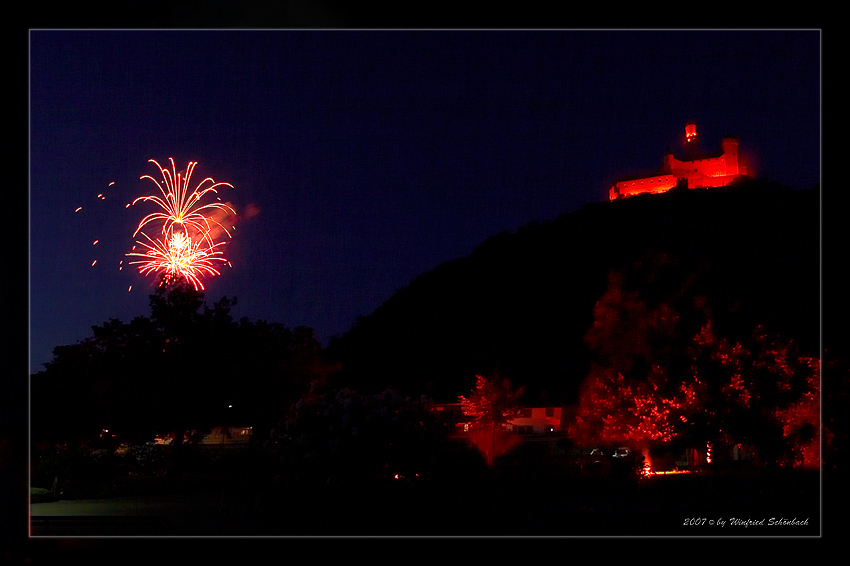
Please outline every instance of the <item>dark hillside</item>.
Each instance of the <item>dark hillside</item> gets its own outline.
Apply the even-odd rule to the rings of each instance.
[[[472,389],[476,374],[497,369],[516,384],[526,386],[529,403],[571,403],[588,368],[589,356],[582,338],[592,323],[594,303],[605,293],[610,272],[629,273],[627,281],[647,302],[677,300],[683,307],[703,295],[724,332],[746,335],[759,323],[774,334],[791,339],[807,353],[816,355],[819,341],[819,194],[817,190],[797,191],[768,182],[751,180],[725,189],[675,191],[589,205],[547,223],[531,223],[513,233],[501,233],[484,242],[467,257],[448,262],[414,280],[329,346],[328,353],[344,367],[338,378],[347,385],[365,390],[392,388],[411,395],[426,394],[439,401],[451,401]]]

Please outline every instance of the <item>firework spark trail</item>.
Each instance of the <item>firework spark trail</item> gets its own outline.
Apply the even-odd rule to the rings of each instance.
[[[208,238],[208,244],[212,246],[213,242],[209,235],[213,228],[211,222],[219,227],[230,237],[228,229],[211,215],[215,210],[231,214],[236,212],[228,205],[218,202],[198,206],[202,198],[209,192],[217,194],[216,187],[227,186],[232,188],[232,184],[221,182],[217,183],[210,177],[205,178],[192,192],[188,190],[191,175],[197,162],[189,162],[184,179],[176,170],[173,158],[168,158],[172,166],[172,171],[162,167],[153,159],[148,160],[159,168],[163,178],[162,184],[149,175],[143,175],[140,179],[149,179],[155,183],[163,196],[152,195],[140,197],[132,201],[133,206],[140,201],[151,201],[161,207],[164,211],[149,214],[142,220],[133,236],[137,235],[146,224],[158,220],[163,220],[162,233],[166,240],[170,238],[176,224],[192,229]],[[202,188],[209,181],[213,185]],[[204,215],[205,210],[209,216]]]
[[[135,241],[146,249],[143,253],[132,252],[125,255],[145,258],[128,263],[139,265],[139,272],[144,275],[161,272],[169,276],[182,276],[197,289],[204,289],[200,277],[219,275],[215,261],[230,264],[219,248],[224,242],[214,242],[215,232],[223,231],[230,238],[230,232],[215,216],[235,214],[233,208],[219,202],[201,204],[201,200],[208,192],[217,193],[215,188],[219,186],[233,187],[228,183],[217,183],[211,178],[204,179],[193,191],[189,191],[189,182],[196,162],[189,162],[184,176],[176,171],[173,158],[168,158],[172,166],[171,172],[152,159],[148,161],[158,166],[164,179],[162,184],[149,175],[143,175],[140,179],[149,179],[157,185],[162,196],[152,195],[137,198],[132,203],[149,201],[158,205],[163,211],[149,214],[142,219],[133,236],[142,235],[149,242]],[[152,238],[142,230],[147,225],[161,220],[160,237]],[[203,187],[209,181],[211,186]]]

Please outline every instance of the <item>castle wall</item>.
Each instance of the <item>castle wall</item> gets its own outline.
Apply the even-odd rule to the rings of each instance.
[[[724,177],[728,175],[727,170],[727,157],[725,154],[718,157],[714,157],[689,161],[681,161],[669,156],[667,162],[672,175],[678,178],[684,178],[689,180],[689,185],[693,182],[719,177]],[[737,167],[733,168],[737,173]]]
[[[614,200],[638,194],[648,193],[655,194],[665,192],[675,187],[678,181],[677,177],[671,174],[662,175],[618,182],[613,185],[609,191],[609,199]]]

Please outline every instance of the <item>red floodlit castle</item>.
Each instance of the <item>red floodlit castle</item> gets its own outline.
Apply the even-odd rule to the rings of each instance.
[[[669,150],[666,154],[663,166],[657,175],[618,180],[609,190],[609,200],[613,201],[618,199],[645,193],[662,193],[676,187],[680,180],[687,181],[687,188],[719,187],[728,185],[736,179],[747,175],[747,168],[738,151],[738,140],[734,137],[723,137],[720,151],[713,154],[700,154],[697,148],[697,136],[695,123],[687,123],[685,131],[685,145],[686,155],[684,160],[677,159]]]

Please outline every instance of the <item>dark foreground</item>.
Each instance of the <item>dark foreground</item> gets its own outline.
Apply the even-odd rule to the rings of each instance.
[[[607,477],[527,477],[493,475],[473,481],[429,482],[426,477],[414,481],[388,479],[367,484],[332,483],[253,489],[247,486],[220,487],[194,493],[32,504],[32,537],[123,536],[176,537],[424,537],[502,537],[679,536],[692,537],[817,537],[821,535],[820,477],[817,473],[777,472],[767,473],[659,476],[641,482]]]

